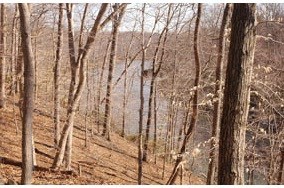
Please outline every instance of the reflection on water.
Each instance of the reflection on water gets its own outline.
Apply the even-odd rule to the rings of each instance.
[[[140,61],[136,61],[128,68],[127,77],[128,88],[127,93],[127,101],[128,99],[126,110],[126,126],[125,124],[126,133],[133,134],[138,132],[139,115],[140,101]],[[113,89],[112,100],[113,98],[113,121],[114,119],[117,126],[121,125],[122,119],[123,90],[124,92],[123,83],[123,77]],[[143,113],[144,117],[144,125],[147,117],[148,109],[148,103],[150,88],[150,79],[144,79],[144,109]],[[159,110],[158,113],[158,124],[165,124],[166,105],[166,101],[161,101],[158,97],[157,104]],[[117,63],[114,74],[114,81],[118,78],[124,70],[124,63]],[[151,65],[150,62],[145,62],[145,69],[150,69]]]

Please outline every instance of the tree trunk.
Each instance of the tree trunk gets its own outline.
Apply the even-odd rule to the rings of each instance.
[[[11,85],[9,93],[10,95],[13,94],[14,96],[15,92],[16,78],[15,74],[16,60],[16,59],[18,52],[17,48],[18,44],[18,40],[17,25],[18,9],[17,4],[15,4],[15,8],[12,22],[12,26],[11,30],[12,34],[11,45],[11,55],[12,53],[11,60],[11,71],[10,69],[11,75]]]
[[[96,118],[97,130],[99,134],[100,132],[100,123],[101,125],[100,116],[100,111],[101,99],[102,85],[103,79],[105,68],[105,67],[107,60],[109,50],[111,42],[111,40],[109,40],[107,44],[107,46],[105,50],[104,59],[103,57],[103,62],[99,78],[98,80],[99,80],[98,86],[97,99],[97,103],[95,109],[96,114]]]
[[[6,8],[4,3],[1,3],[1,18],[0,23],[1,27],[0,34],[0,46],[1,44],[0,51],[0,109],[3,108],[5,108],[6,104],[5,78],[6,76],[5,72],[6,72],[5,68],[6,64],[6,57],[5,59],[6,51]]]
[[[168,30],[168,26],[170,23],[171,17],[172,19],[170,12],[171,14],[171,4],[170,4],[168,9],[167,18],[167,22],[161,33],[159,37],[157,46],[153,57],[152,66],[152,70],[153,72],[151,78],[150,89],[148,103],[148,110],[146,126],[146,132],[144,145],[143,150],[143,156],[142,160],[147,162],[148,148],[149,136],[151,123],[152,117],[152,105],[154,89],[154,86],[156,78],[160,70],[162,62],[163,62],[165,47],[165,46],[167,39]],[[156,64],[158,58],[158,54],[160,49],[161,41],[162,43],[162,53],[159,61],[157,66]],[[164,39],[162,42],[162,37],[164,37]]]
[[[284,168],[284,149],[283,146],[280,150],[280,159],[281,157],[280,161],[280,165],[278,173],[278,179],[277,177],[278,185],[284,184],[283,183],[282,179]]]
[[[60,71],[61,63],[62,44],[63,36],[62,28],[63,14],[63,5],[61,2],[59,5],[59,9],[58,28],[58,34],[57,45],[55,61],[54,74],[54,143],[56,147],[58,147],[60,136],[60,109],[59,90]]]
[[[68,37],[69,55],[71,70],[71,78],[69,90],[68,105],[67,118],[71,118],[68,122],[68,123],[70,127],[69,132],[67,136],[65,157],[66,163],[66,168],[67,170],[71,170],[71,166],[72,148],[73,127],[73,126],[76,108],[73,108],[74,97],[76,88],[77,86],[79,70],[79,65],[77,61],[76,60],[75,46],[73,28],[73,17],[72,13],[73,9],[73,4],[71,3],[72,4],[67,3],[66,6],[67,15],[68,27]],[[63,153],[62,156],[63,158]]]
[[[112,83],[114,67],[116,62],[117,41],[118,36],[119,28],[124,12],[125,8],[123,8],[119,14],[114,15],[113,22],[113,27],[111,45],[110,57],[107,84],[105,109],[104,120],[103,126],[103,130],[102,135],[107,137],[107,138],[110,142],[110,134],[111,114],[111,104],[112,100],[111,99],[112,87]],[[114,4],[113,8],[115,12],[118,11],[118,4]]]
[[[225,35],[225,29],[227,28],[229,21],[231,5],[230,3],[227,3],[225,7],[221,26],[220,30],[219,39],[218,56],[216,68],[216,81],[214,98],[218,98],[217,99],[214,103],[214,110],[212,127],[211,140],[210,147],[209,162],[207,176],[207,185],[211,185],[214,184],[215,178],[216,159],[217,151],[216,153],[218,134],[219,126],[220,122],[221,108],[220,109],[221,103],[221,94],[220,96],[222,89],[222,77],[223,61],[225,53],[225,44],[226,40]]]
[[[127,92],[127,68],[128,60],[128,56],[126,56],[125,61],[125,73],[123,85],[123,105],[122,109],[123,107],[122,114],[122,128],[120,136],[121,135],[124,139],[125,135],[125,127],[126,113],[127,97],[126,98]],[[129,48],[128,50],[127,54],[129,52]],[[131,41],[132,43],[132,40]]]
[[[29,9],[27,4],[21,4],[20,2],[19,7],[20,15],[21,31],[22,43],[22,47],[24,58],[24,89],[23,114],[23,119],[22,124],[23,128],[22,133],[22,163],[23,161],[22,171],[21,184],[31,184],[32,180],[33,157],[32,134],[33,113],[34,107],[34,63],[32,50],[31,37],[30,20],[30,16]]]
[[[79,51],[76,63],[79,65],[79,80],[78,85],[76,88],[74,96],[71,104],[69,109],[68,110],[68,115],[67,122],[64,126],[63,128],[62,135],[59,142],[59,149],[56,154],[53,163],[52,168],[59,168],[59,167],[62,163],[63,157],[65,153],[65,148],[67,140],[67,138],[70,134],[70,138],[72,138],[72,131],[75,114],[75,112],[78,107],[81,96],[86,83],[86,65],[87,61],[90,51],[91,47],[94,45],[95,39],[99,30],[105,26],[111,19],[112,17],[116,12],[115,12],[111,14],[102,22],[101,21],[106,11],[108,4],[104,3],[101,6],[97,16],[94,22],[94,24],[87,38],[87,40],[85,46],[81,49],[79,49]],[[67,169],[70,169],[71,165],[71,155],[68,155],[72,153],[71,149],[73,148],[68,148],[67,161]],[[122,8],[127,5],[126,4],[122,4],[118,9]],[[72,142],[72,139],[69,139],[69,142]]]
[[[154,111],[154,142],[153,147],[154,159],[154,163],[157,164],[157,140],[158,138],[157,133],[158,135],[157,130],[157,110],[158,112],[157,105],[157,86],[158,85],[154,84],[154,94],[153,99],[154,107],[153,105]]]
[[[87,71],[86,75],[87,79],[86,83],[87,87],[87,96],[85,110],[84,118],[85,130],[85,147],[89,146],[88,145],[88,130],[87,119],[89,115],[89,113],[90,109],[89,111],[90,98],[91,92],[89,80],[90,76],[89,78],[89,62],[87,62]]]
[[[145,12],[146,4],[143,4],[142,11],[142,23],[141,28],[142,50],[142,56],[140,70],[140,99],[139,118],[139,126],[138,139],[139,143],[138,144],[138,185],[141,185],[142,183],[142,175],[143,159],[142,161],[143,155],[143,121],[144,101],[144,88],[143,86],[144,82],[144,78],[142,75],[144,71],[144,67],[146,55],[145,43],[144,39],[145,39],[144,27],[145,21]]]
[[[38,35],[36,32],[36,36],[34,38],[34,48],[33,46],[34,50],[34,67],[35,73],[34,77],[35,77],[34,83],[35,81],[34,94],[35,92],[34,97],[34,101],[36,105],[37,102],[37,93],[38,95],[37,87],[38,83],[37,79],[38,75],[37,77],[38,70],[37,65],[38,61],[37,63],[37,35]]]
[[[232,19],[232,26],[227,68],[223,104],[223,110],[220,128],[219,151],[218,180],[218,184],[244,184],[244,162],[245,136],[249,103],[250,95],[250,85],[253,63],[255,45],[256,31],[255,24],[256,26],[256,19],[255,14],[256,4],[234,4]]]
[[[200,69],[199,48],[199,40],[198,42],[199,36],[199,28],[202,10],[202,5],[200,2],[198,5],[197,17],[196,20],[194,35],[194,51],[195,63],[196,73],[194,83],[194,87],[196,88],[194,92],[192,108],[192,114],[190,124],[186,134],[179,152],[179,156],[178,156],[172,173],[167,183],[168,184],[172,185],[175,181],[177,177],[178,173],[178,169],[181,165],[181,163],[183,160],[183,156],[185,152],[186,146],[187,143],[192,134],[196,124],[198,116],[198,91],[200,76]]]

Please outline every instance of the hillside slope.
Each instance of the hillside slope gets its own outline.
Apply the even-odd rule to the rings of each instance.
[[[54,172],[48,169],[52,163],[55,152],[53,145],[53,126],[52,119],[36,110],[34,114],[34,134],[35,140],[37,165],[44,168],[36,168],[33,174],[33,184],[137,184],[137,148],[135,144],[121,137],[115,133],[110,134],[113,141],[109,142],[98,134],[94,134],[88,141],[88,147],[85,147],[85,134],[83,122],[83,117],[77,116],[74,129],[73,150],[73,154],[72,158],[73,168],[76,173],[70,174],[62,172]],[[15,165],[5,164],[4,159],[14,161],[20,164],[21,158],[21,124],[18,107],[14,106],[11,100],[9,100],[6,109],[0,111],[0,156],[1,160],[0,169],[0,176],[5,182],[9,179],[18,182],[20,181],[21,173],[20,167]],[[162,159],[159,157],[157,165],[153,163],[150,155],[150,162],[143,164],[143,184],[165,184],[170,174],[172,168],[170,164],[166,166],[165,179],[162,179]],[[193,184],[203,184],[203,180],[192,175],[189,181]],[[189,183],[188,177],[184,177],[184,185]],[[79,169],[81,169],[81,175],[79,175]]]

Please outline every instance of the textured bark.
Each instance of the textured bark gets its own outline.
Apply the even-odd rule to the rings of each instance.
[[[223,110],[220,127],[219,152],[218,179],[218,184],[244,184],[244,162],[245,136],[249,103],[250,99],[250,86],[253,63],[255,44],[256,33],[255,32],[256,19],[255,14],[256,4],[234,4],[232,19],[232,26],[230,44],[226,74],[225,86],[223,104]]]
[[[98,88],[97,103],[95,108],[96,114],[96,120],[98,134],[100,131],[100,122],[101,124],[100,117],[100,113],[101,97],[103,78],[105,69],[105,67],[107,60],[109,50],[111,42],[111,40],[109,40],[107,44],[107,46],[105,50],[104,58],[103,63],[102,65],[98,83]]]
[[[9,88],[9,95],[14,95],[15,91],[15,84],[16,86],[15,77],[15,69],[16,59],[18,52],[17,47],[18,39],[17,34],[18,36],[17,29],[17,25],[18,9],[17,4],[15,4],[15,8],[12,22],[12,26],[11,31],[12,35],[11,42],[11,47],[10,51],[12,55],[13,54],[11,58],[11,62],[10,71],[11,75],[10,80],[11,78],[12,82]]]
[[[283,147],[279,150],[281,150],[280,153],[280,165],[278,173],[278,179],[277,177],[278,185],[284,184],[283,183],[282,179],[284,168],[284,149]]]
[[[68,105],[67,117],[71,119],[67,121],[70,127],[69,132],[67,136],[65,156],[66,164],[66,168],[67,170],[71,170],[71,166],[72,148],[73,127],[74,121],[75,111],[74,113],[72,112],[73,108],[74,96],[77,85],[78,79],[79,69],[79,65],[76,59],[75,45],[73,29],[73,17],[72,13],[73,9],[73,4],[71,3],[67,3],[66,6],[67,15],[68,27],[68,37],[69,55],[71,71],[71,78],[69,90]],[[63,156],[59,158],[61,159]],[[75,107],[74,112],[76,109]]]
[[[145,40],[145,33],[144,29],[145,19],[145,12],[146,4],[143,4],[142,11],[141,33],[142,47],[142,56],[140,70],[140,93],[140,99],[139,118],[139,123],[138,142],[138,185],[141,185],[142,183],[142,179],[143,173],[142,175],[143,159],[142,161],[143,155],[143,131],[143,121],[144,101],[144,86],[143,88],[144,81],[144,77],[142,76],[144,69],[145,59],[146,55]]]
[[[59,116],[60,109],[59,90],[60,71],[61,63],[62,44],[63,36],[62,28],[63,14],[63,5],[61,2],[59,5],[59,9],[58,28],[57,45],[55,61],[54,74],[54,142],[56,147],[58,146],[60,137],[60,114]]]
[[[111,46],[110,57],[109,62],[109,66],[107,82],[106,97],[105,110],[103,126],[103,130],[102,135],[107,137],[108,140],[110,140],[110,134],[111,114],[111,107],[112,99],[111,101],[112,87],[112,83],[114,68],[116,61],[117,41],[119,28],[122,18],[124,14],[124,11],[126,7],[125,7],[121,9],[120,13],[113,16],[113,22]],[[116,3],[113,7],[114,11],[117,12],[119,7]]]
[[[196,21],[194,35],[194,44],[193,49],[194,47],[195,67],[196,71],[195,75],[194,86],[196,88],[194,92],[192,108],[192,114],[190,124],[187,131],[181,146],[173,171],[167,183],[168,184],[172,185],[176,180],[178,174],[178,170],[180,167],[183,160],[183,154],[185,153],[186,145],[194,130],[197,121],[198,115],[198,89],[200,77],[200,69],[199,48],[199,28],[202,11],[202,4],[199,3],[198,6],[197,16]]]
[[[6,104],[5,78],[6,76],[5,71],[6,73],[6,60],[5,56],[6,50],[6,8],[4,3],[1,3],[1,17],[0,24],[1,28],[0,33],[0,43],[1,47],[0,48],[0,108],[5,108]]]
[[[21,184],[31,184],[32,180],[33,157],[32,134],[33,113],[34,105],[34,64],[32,48],[31,40],[30,17],[29,9],[27,4],[19,4],[20,18],[21,29],[22,45],[22,49],[24,57],[24,94],[23,105],[22,112],[23,110],[23,115],[22,128],[23,126],[22,135],[22,171]]]
[[[23,57],[23,53],[21,49],[22,49],[22,43],[20,35],[16,36],[20,39],[15,39],[18,41],[17,50],[18,52],[16,62],[16,86],[15,91],[16,93],[20,93],[20,96],[22,96],[23,92],[23,76],[24,68]]]
[[[127,55],[126,55],[124,67],[125,73],[123,85],[123,105],[122,109],[123,107],[122,114],[122,127],[121,134],[120,134],[123,138],[125,135],[125,128],[126,112],[127,98],[126,94],[127,96],[127,71],[128,57],[129,49],[132,43],[133,39],[132,37],[131,42],[127,51]],[[133,35],[132,36],[133,38]]]
[[[214,184],[215,176],[217,150],[216,152],[217,145],[218,133],[220,121],[221,110],[220,105],[221,107],[221,94],[220,96],[222,89],[222,77],[223,61],[225,53],[225,44],[226,40],[225,35],[225,31],[228,25],[229,21],[230,14],[230,10],[232,6],[230,3],[227,3],[225,7],[221,25],[219,37],[218,55],[216,69],[216,77],[215,84],[216,82],[215,89],[214,98],[217,99],[214,103],[214,110],[212,127],[211,140],[210,146],[209,161],[207,176],[207,185],[211,185]]]
[[[154,111],[154,142],[153,147],[154,159],[154,163],[157,164],[157,137],[158,139],[157,133],[158,135],[157,130],[157,110],[158,112],[157,105],[157,87],[155,83],[154,88],[154,92],[153,101],[154,105],[153,103],[154,107],[153,105]]]

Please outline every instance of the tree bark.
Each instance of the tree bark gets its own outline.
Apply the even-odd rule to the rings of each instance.
[[[280,159],[281,157],[280,161],[280,165],[278,175],[277,182],[278,180],[278,185],[284,184],[283,183],[282,179],[284,168],[284,149],[283,146],[280,150]]]
[[[22,124],[23,128],[22,133],[22,162],[23,160],[21,183],[24,184],[31,184],[32,182],[33,155],[32,136],[33,111],[34,109],[34,62],[32,48],[31,37],[30,20],[30,16],[29,9],[27,3],[23,4],[19,4],[20,17],[21,29],[22,45],[22,49],[24,57],[24,93],[23,110],[22,108],[23,114],[23,120]]]
[[[5,59],[6,51],[6,8],[4,3],[1,3],[1,18],[0,23],[1,27],[0,34],[0,43],[1,47],[0,48],[0,109],[3,108],[5,108],[6,104],[6,98],[5,83],[6,73],[5,75],[6,69],[6,57]]]
[[[114,67],[116,62],[117,41],[118,36],[119,28],[122,18],[124,14],[124,11],[126,7],[122,8],[119,14],[114,15],[113,22],[113,27],[112,36],[111,47],[109,63],[108,77],[107,82],[106,98],[104,120],[103,126],[103,130],[102,135],[108,137],[106,138],[110,141],[111,112],[111,104],[112,100],[111,99],[112,87],[112,83]],[[113,6],[115,12],[118,11],[118,4],[115,4],[114,7]]]
[[[61,2],[59,5],[59,9],[58,28],[57,45],[55,61],[54,74],[54,142],[56,147],[58,147],[60,136],[60,109],[59,90],[60,71],[61,63],[62,44],[63,36],[62,28],[63,14],[63,5]]]
[[[72,15],[73,8],[73,4],[71,3],[67,3],[66,6],[67,15],[68,29],[68,37],[69,55],[71,71],[71,78],[69,90],[68,105],[67,118],[71,118],[67,121],[70,127],[69,132],[67,136],[65,157],[66,163],[66,168],[67,170],[71,170],[72,147],[73,127],[75,113],[76,107],[73,114],[73,106],[75,91],[77,86],[79,70],[79,64],[76,60],[75,43],[74,39],[73,26],[73,13]]]
[[[13,16],[11,32],[12,33],[11,46],[11,50],[10,50],[12,55],[11,60],[11,68],[10,73],[11,71],[11,77],[10,77],[12,81],[10,88],[9,95],[13,94],[14,96],[15,92],[16,79],[15,76],[16,59],[18,52],[17,47],[18,41],[17,24],[18,12],[18,8],[16,3],[15,5],[14,14]]]
[[[183,160],[183,156],[185,152],[186,146],[186,145],[194,130],[197,121],[198,115],[198,91],[200,76],[200,69],[199,48],[199,28],[202,11],[202,5],[200,2],[198,5],[197,17],[196,20],[194,35],[194,47],[193,45],[194,50],[195,64],[196,71],[194,83],[195,90],[194,92],[192,108],[192,114],[190,124],[185,136],[176,161],[175,164],[173,171],[167,183],[168,184],[172,185],[175,181],[177,177],[178,173],[178,169],[181,165],[181,163]]]
[[[97,130],[99,134],[100,132],[100,125],[101,123],[100,118],[100,114],[101,96],[102,88],[103,78],[105,69],[106,61],[107,63],[108,54],[111,42],[111,40],[109,40],[107,44],[107,47],[106,47],[102,65],[100,74],[98,80],[99,83],[98,84],[97,101],[96,108],[95,106],[96,117],[96,121],[95,121],[97,125]]]
[[[225,86],[223,104],[223,110],[220,127],[219,150],[218,180],[218,184],[244,184],[244,162],[245,136],[248,112],[250,93],[250,86],[253,63],[255,45],[256,31],[255,24],[256,26],[256,18],[255,14],[256,4],[234,4],[232,19],[232,26],[230,44],[226,74]]]
[[[139,118],[139,123],[138,142],[138,185],[141,185],[142,183],[142,179],[143,173],[142,175],[143,159],[142,161],[143,155],[143,121],[144,101],[144,88],[143,86],[144,82],[144,78],[142,75],[144,71],[144,67],[146,54],[145,41],[145,33],[144,29],[145,19],[145,13],[146,5],[144,2],[142,9],[142,16],[141,31],[142,49],[142,56],[140,70],[140,93],[140,99]]]
[[[222,91],[222,77],[223,61],[225,53],[225,44],[226,40],[225,35],[225,31],[229,23],[230,11],[232,5],[228,2],[225,7],[222,21],[220,31],[219,37],[218,56],[216,68],[216,74],[214,99],[218,99],[214,102],[214,110],[212,127],[211,140],[210,146],[209,161],[207,176],[207,185],[211,185],[214,184],[215,176],[216,163],[216,159],[217,151],[216,153],[218,134],[219,126],[220,122],[221,108],[220,109],[221,103],[221,95],[220,95]]]

